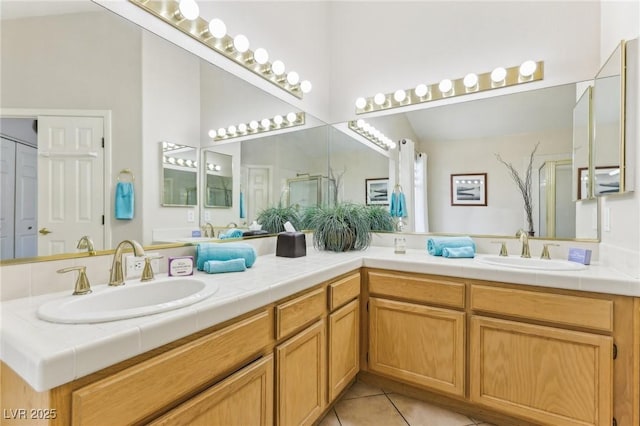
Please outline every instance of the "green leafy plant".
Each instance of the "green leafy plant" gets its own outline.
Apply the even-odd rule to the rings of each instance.
[[[368,247],[371,241],[371,232],[370,221],[366,206],[350,203],[340,203],[333,206],[314,207],[305,211],[305,227],[314,230],[313,242],[316,249],[340,252],[352,250],[362,250]]]
[[[298,209],[294,206],[287,206],[277,205],[279,206],[270,207],[260,211],[256,219],[257,222],[262,225],[262,229],[270,233],[278,233],[284,231],[284,224],[288,221],[298,230],[302,229],[302,223]]]
[[[369,218],[370,226],[370,231],[394,231],[394,221],[387,207],[379,206],[368,206],[366,210]]]

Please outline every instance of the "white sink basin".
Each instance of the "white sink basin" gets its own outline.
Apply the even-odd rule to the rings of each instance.
[[[586,269],[586,266],[578,263],[564,260],[556,259],[522,258],[517,256],[480,255],[474,259],[478,262],[494,265],[523,269],[543,270],[554,271],[574,271]]]
[[[78,296],[68,296],[47,302],[40,306],[37,312],[38,317],[44,320],[59,323],[94,323],[112,321],[148,315],[176,309],[194,304],[214,294],[218,289],[218,284],[208,283],[197,279],[180,277],[144,282],[128,282],[125,286],[101,288],[90,294]]]

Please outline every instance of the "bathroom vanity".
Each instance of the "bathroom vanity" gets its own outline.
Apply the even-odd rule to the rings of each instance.
[[[253,268],[242,274],[226,274],[227,290],[220,276],[204,276],[204,280],[220,280],[221,292],[188,308],[107,326],[93,325],[96,336],[86,342],[66,340],[67,351],[32,353],[23,364],[14,358],[20,347],[19,332],[33,333],[23,338],[24,344],[35,339],[73,333],[77,326],[44,323],[34,317],[37,304],[54,296],[48,295],[3,303],[5,326],[11,329],[9,347],[4,347],[2,376],[3,424],[19,424],[17,408],[41,418],[41,424],[274,424],[283,425],[314,424],[357,376],[363,381],[444,406],[496,424],[599,425],[637,425],[640,420],[640,290],[638,283],[594,264],[584,271],[558,272],[524,271],[492,266],[469,259],[442,259],[411,248],[405,255],[394,255],[392,247],[372,247],[365,251],[339,254],[313,251],[300,260],[261,255]],[[110,334],[137,333],[130,346],[122,344],[122,359],[105,359],[114,351],[105,350],[91,361],[82,354],[86,348],[109,347]],[[51,373],[51,366],[63,365],[64,357],[69,355],[69,375]],[[149,348],[154,333],[172,340]],[[94,372],[78,376],[92,362]]]

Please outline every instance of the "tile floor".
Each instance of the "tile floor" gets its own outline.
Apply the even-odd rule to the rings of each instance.
[[[352,386],[334,406],[321,421],[317,426],[440,426],[494,426],[457,413],[446,410],[426,402],[407,397],[396,393],[388,392],[361,382],[355,382]]]

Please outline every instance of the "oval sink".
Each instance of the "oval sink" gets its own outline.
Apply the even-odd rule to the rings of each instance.
[[[522,258],[518,256],[481,255],[475,258],[476,261],[487,264],[523,269],[543,270],[554,271],[573,271],[586,269],[586,266],[578,263],[564,260],[556,259]]]
[[[58,323],[97,323],[137,317],[173,310],[194,304],[214,294],[218,289],[218,285],[213,283],[206,283],[198,279],[181,277],[145,282],[131,282],[121,287],[106,287],[88,295],[78,296],[68,296],[45,303],[39,307],[37,314],[40,319]]]

